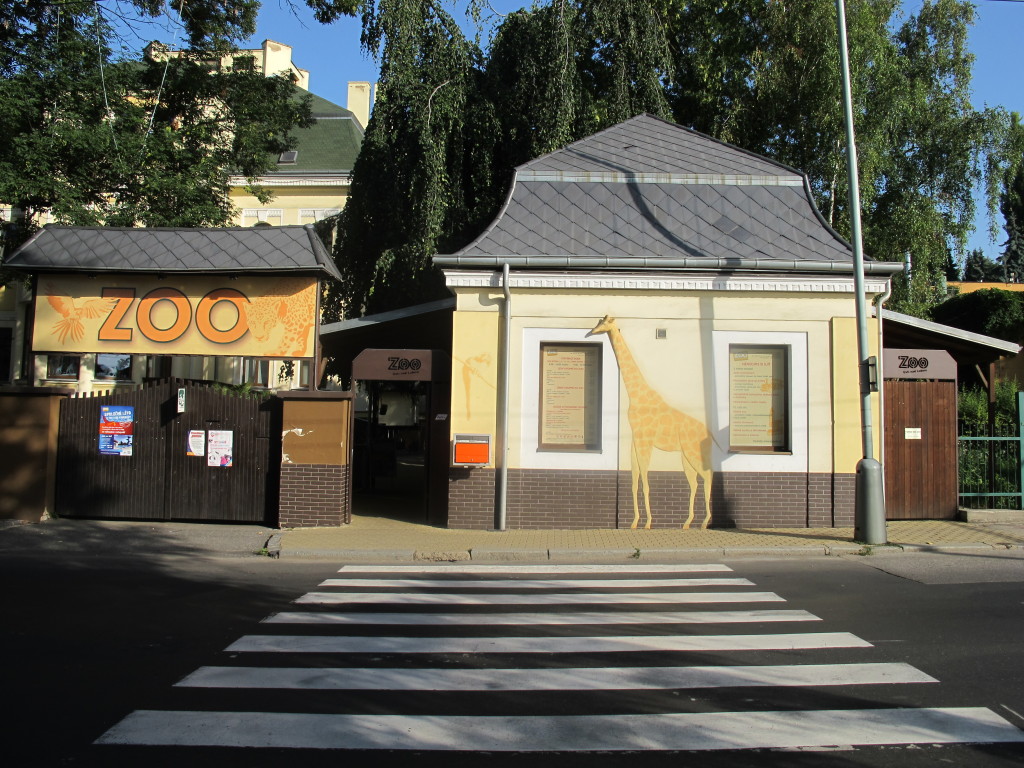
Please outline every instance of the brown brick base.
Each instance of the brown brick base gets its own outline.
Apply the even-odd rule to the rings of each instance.
[[[351,522],[350,466],[282,464],[280,479],[279,526],[284,527],[310,527],[337,526]]]
[[[711,493],[712,527],[818,527],[849,526],[853,524],[855,475],[788,473],[718,473],[713,476]],[[510,470],[506,511],[506,526],[515,529],[554,529],[629,528],[634,517],[630,472],[624,471],[539,470]],[[448,525],[453,529],[492,529],[495,525],[495,472],[491,469],[454,469],[450,471]],[[688,514],[689,492],[686,477],[682,472],[652,472],[650,496],[654,528],[681,528]],[[694,501],[694,526],[699,526],[704,518],[704,491],[700,483]],[[642,492],[637,496],[641,527],[647,522]]]

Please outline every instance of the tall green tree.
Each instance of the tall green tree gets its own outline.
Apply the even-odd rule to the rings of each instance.
[[[543,0],[503,18],[484,54],[455,32],[442,0],[307,0],[323,14],[362,14],[366,49],[381,58],[383,94],[367,134],[343,228],[340,268],[351,273],[343,300],[350,315],[424,297],[423,286],[435,286],[428,259],[443,241],[454,248],[496,212],[514,166],[643,111],[657,114],[805,171],[822,214],[840,233],[849,235],[849,209],[835,4],[830,0]],[[968,99],[972,59],[965,45],[974,7],[965,0],[925,0],[918,11],[907,16],[898,0],[850,0],[847,7],[866,252],[873,257],[898,261],[911,254],[915,267],[913,280],[896,277],[891,307],[921,315],[941,297],[947,266],[961,259],[976,211],[971,191],[986,183],[990,213],[998,199],[998,183],[1015,161],[1005,112],[974,110]],[[425,130],[427,107],[440,108],[447,118]],[[401,293],[391,284],[404,280],[419,289]],[[377,206],[403,214],[383,220]],[[404,200],[403,190],[417,190],[417,201]]]
[[[467,106],[473,98],[480,51],[468,41],[454,18],[439,3],[410,0],[380,0],[362,3],[364,49],[379,57],[381,67],[376,101],[353,172],[352,194],[340,218],[335,252],[344,281],[339,290],[328,295],[325,307],[328,318],[340,316],[343,306],[349,317],[416,303],[444,295],[443,281],[429,262],[439,243],[457,232],[466,210],[463,180],[467,153]]]
[[[181,58],[158,60],[126,60],[112,55],[117,39],[103,2],[28,0],[0,6],[0,136],[0,201],[18,211],[17,219],[4,225],[4,246],[13,248],[39,226],[45,214],[68,224],[173,225],[221,225],[230,222],[233,212],[227,197],[230,175],[239,173],[253,179],[269,166],[271,155],[291,147],[288,130],[310,122],[309,107],[283,77],[266,78],[245,69],[211,71],[207,63],[233,51],[236,41],[254,32],[257,0],[192,0],[180,20],[187,45]],[[118,7],[145,19],[165,12],[162,5],[151,0],[124,0]]]
[[[1009,280],[1013,282],[1024,282],[1024,165],[1018,167],[1012,176],[1008,175],[1003,193],[1000,200],[1000,207],[1004,220],[1004,225],[1007,238],[1004,244],[1004,250],[1000,260]]]

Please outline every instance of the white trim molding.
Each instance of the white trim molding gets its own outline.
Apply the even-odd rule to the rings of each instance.
[[[510,277],[510,289],[525,289],[625,291],[700,291],[779,293],[831,293],[852,294],[856,291],[853,277],[813,277],[805,275],[741,277],[655,274],[651,275],[592,274],[561,274],[546,272],[511,272]],[[448,288],[500,288],[500,270],[443,270]],[[888,279],[865,279],[865,294],[880,294],[886,290]]]

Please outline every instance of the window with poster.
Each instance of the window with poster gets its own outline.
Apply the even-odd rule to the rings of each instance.
[[[790,420],[790,360],[789,347],[785,345],[729,344],[729,443],[731,452],[764,453],[788,453],[792,450]]]
[[[540,384],[538,438],[538,450],[545,451],[580,452],[601,450],[602,441],[602,345],[595,343],[544,342],[540,344]]]

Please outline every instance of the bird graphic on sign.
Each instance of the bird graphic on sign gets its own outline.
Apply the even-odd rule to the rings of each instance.
[[[84,328],[83,319],[93,319],[101,317],[109,312],[117,300],[96,298],[86,300],[79,306],[73,297],[49,294],[46,299],[53,308],[63,319],[59,320],[52,328],[51,333],[57,336],[60,343],[64,344],[69,335],[74,342],[80,341],[84,335]]]

